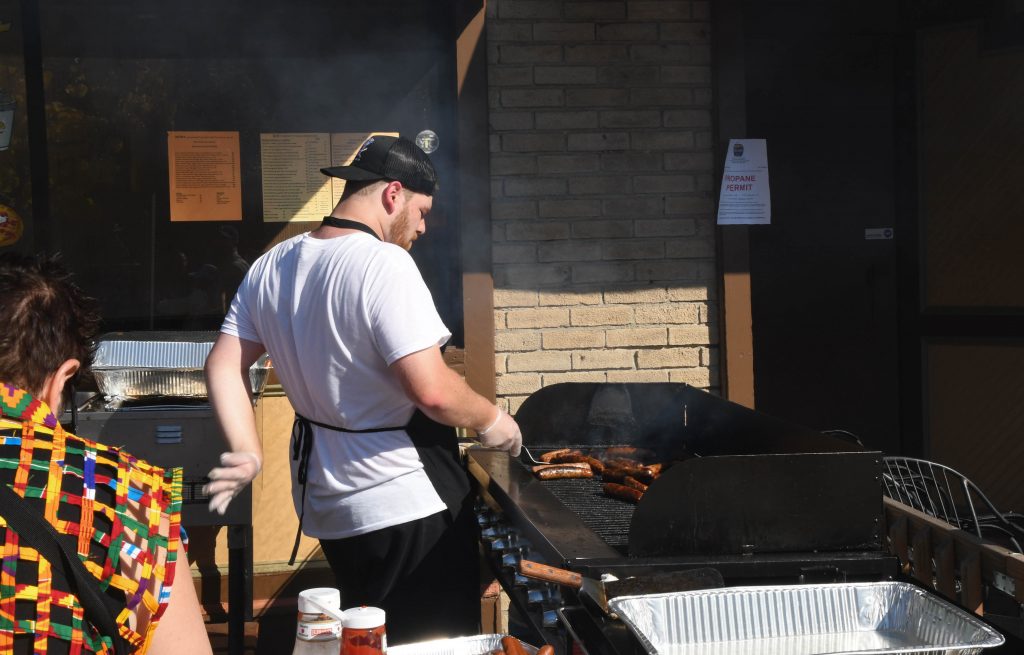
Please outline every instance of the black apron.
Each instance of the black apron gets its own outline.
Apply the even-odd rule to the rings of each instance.
[[[423,469],[435,490],[445,505],[453,522],[472,493],[468,475],[459,456],[457,436],[454,428],[434,421],[417,409],[406,425],[358,430],[351,430],[314,421],[296,413],[292,434],[292,459],[298,461],[297,481],[302,485],[299,525],[289,564],[294,564],[302,532],[308,464],[313,442],[313,425],[338,432],[356,434],[366,434],[389,431],[405,430],[409,436],[423,465]],[[380,239],[373,230],[364,224],[346,219],[329,216],[324,218],[323,224],[335,227],[357,229]]]

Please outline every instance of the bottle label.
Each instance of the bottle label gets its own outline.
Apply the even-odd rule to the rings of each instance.
[[[299,617],[296,634],[297,638],[307,641],[327,641],[338,640],[341,635],[342,627],[340,621],[323,614],[318,615],[299,613]]]

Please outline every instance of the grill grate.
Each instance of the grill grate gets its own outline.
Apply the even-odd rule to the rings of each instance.
[[[595,533],[610,546],[626,554],[628,549],[630,525],[635,506],[630,502],[608,497],[602,490],[602,481],[596,479],[568,479],[543,481],[544,486],[560,501],[580,518],[587,527]]]

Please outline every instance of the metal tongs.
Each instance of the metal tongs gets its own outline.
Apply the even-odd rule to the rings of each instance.
[[[533,457],[529,450],[525,445],[521,445],[521,449],[520,458],[530,465],[544,465],[545,463],[537,460]]]

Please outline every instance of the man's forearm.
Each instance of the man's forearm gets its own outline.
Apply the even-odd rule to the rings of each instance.
[[[208,357],[205,368],[209,398],[217,421],[233,452],[253,452],[262,459],[262,451],[257,432],[252,404],[248,371],[254,359],[248,351],[255,350],[251,346],[247,348],[237,339],[221,335]]]

